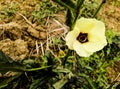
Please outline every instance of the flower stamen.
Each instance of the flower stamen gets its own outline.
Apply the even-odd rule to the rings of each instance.
[[[83,33],[81,31],[77,38],[78,41],[82,43],[88,42],[88,34],[87,33]]]

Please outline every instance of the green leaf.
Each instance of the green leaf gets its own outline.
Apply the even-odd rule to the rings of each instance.
[[[76,11],[76,7],[72,0],[52,0],[62,5],[68,9],[73,11],[74,13]]]
[[[20,76],[22,73],[17,73],[17,74],[11,77],[4,80],[5,81],[0,82],[0,89],[4,88],[9,85],[7,84],[9,83]]]
[[[116,36],[113,38],[113,42],[117,44],[120,44],[120,36]]]
[[[77,0],[77,9],[80,9],[85,0]]]
[[[44,56],[46,57],[48,61],[47,65],[50,66],[48,65],[53,65],[53,61],[54,57],[50,51],[48,50],[46,51]]]
[[[28,69],[25,69],[26,72],[30,71],[28,72],[32,71],[36,71],[46,69],[50,68],[52,66],[43,66],[41,67]]]
[[[75,22],[76,16],[77,14],[72,11],[68,9],[66,19],[67,17],[66,23],[70,28],[70,30],[73,30]]]
[[[70,28],[70,30],[73,30],[74,26],[75,23],[78,18],[80,17],[81,13],[80,14],[81,7],[85,0],[76,0],[78,1],[70,0],[53,0],[56,2],[62,5],[68,9],[67,12],[67,17],[66,15],[67,19],[66,22],[67,24]]]
[[[106,35],[108,43],[111,44],[112,44],[113,40],[113,39],[115,36],[115,34],[112,30],[111,28],[110,30],[106,31]]]
[[[2,63],[7,62],[12,63],[13,61],[11,58],[6,55],[0,50],[0,63]]]
[[[25,65],[24,67],[21,63],[14,61],[0,50],[0,72],[14,71],[19,72],[25,71]]]
[[[64,78],[60,80],[53,85],[55,89],[61,89],[68,81],[68,79],[66,78]]]
[[[81,14],[81,8],[85,0],[77,0],[77,15],[75,20],[78,20],[76,19],[80,18]]]
[[[45,83],[46,80],[48,76],[44,76],[40,78],[32,81],[34,82],[31,84],[29,89],[36,89],[40,87],[43,83]]]
[[[62,1],[66,4],[75,9],[77,8],[75,2],[74,4],[73,0],[60,0]]]
[[[94,84],[93,81],[88,75],[80,73],[82,74],[80,74],[83,78],[84,76],[89,83],[92,88],[93,89],[97,89]]]
[[[64,68],[60,68],[58,69],[53,69],[53,72],[58,73],[73,73],[68,69]]]

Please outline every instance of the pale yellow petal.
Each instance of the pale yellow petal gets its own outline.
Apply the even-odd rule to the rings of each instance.
[[[102,40],[106,38],[104,34],[103,36],[101,33],[101,36],[94,33],[88,33],[88,38],[89,42],[97,42]]]
[[[94,19],[80,18],[80,19],[76,21],[76,23],[75,27],[76,27],[81,31],[79,32],[86,33],[87,33],[91,31],[94,26]]]
[[[94,26],[90,32],[88,34],[92,35],[93,37],[94,35],[94,39],[97,35],[97,37],[102,38],[105,36],[105,24],[103,22],[96,20],[94,20]]]
[[[87,50],[89,52],[95,52],[100,50],[104,48],[105,45],[106,47],[107,43],[106,38],[103,39],[103,40],[95,42],[88,42],[83,44],[85,50]]]
[[[84,49],[82,44],[80,42],[76,41],[75,41],[73,45],[73,47],[77,54],[82,57],[88,57],[92,54],[94,54],[92,52],[88,52]]]
[[[76,42],[76,39],[79,34],[79,32],[77,32],[77,27],[76,30],[75,30],[68,32],[68,33],[65,38],[66,42],[66,46],[67,45],[69,49],[73,50],[73,44],[75,40]]]
[[[94,26],[90,32],[88,32],[88,40],[91,42],[96,42],[104,39],[105,37],[105,26],[103,22],[93,19],[94,21]]]

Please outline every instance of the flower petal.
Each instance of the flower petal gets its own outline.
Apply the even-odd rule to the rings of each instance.
[[[88,42],[83,45],[85,50],[89,52],[95,52],[100,50],[104,48],[103,47],[107,45],[107,43],[106,39],[103,39],[103,40],[95,42]]]
[[[88,33],[88,38],[89,42],[85,43],[84,46],[85,50],[89,51],[90,52],[95,52],[100,50],[104,48],[103,47],[107,45],[107,43],[105,35],[105,26],[103,22],[99,21],[98,21],[94,19],[94,28],[89,32]]]
[[[88,19],[81,17],[83,18],[81,18],[78,20],[76,22],[75,28],[77,28],[81,31],[79,32],[86,33],[87,33],[91,31],[94,26],[94,19]]]
[[[79,33],[76,27],[76,30],[70,31],[66,36],[65,41],[66,39],[66,44],[68,47],[68,48],[72,50],[73,48],[73,44],[79,34]]]
[[[94,53],[90,52],[89,52],[84,49],[82,44],[80,42],[76,41],[75,41],[73,45],[74,50],[75,50],[78,55],[84,57],[88,57],[92,54]]]
[[[104,37],[106,36],[100,36],[93,33],[88,33],[88,41],[91,42],[98,42],[106,38]]]
[[[88,34],[88,38],[90,38],[89,41],[92,42],[90,41],[95,42],[101,40],[104,38],[105,38],[105,24],[102,22],[94,19],[94,26],[90,32],[88,32],[89,36]]]

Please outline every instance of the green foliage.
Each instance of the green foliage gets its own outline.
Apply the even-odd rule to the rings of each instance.
[[[82,7],[80,12],[81,16],[86,17],[86,18],[93,17],[93,16],[97,10],[97,9],[99,6],[98,2],[84,1],[86,2],[82,5],[84,6]]]
[[[13,71],[17,72],[15,75],[8,78],[0,78],[0,89],[105,89],[115,87],[114,85],[110,84],[108,78],[107,74],[107,70],[106,68],[114,64],[115,61],[120,60],[120,46],[119,48],[120,40],[120,36],[117,35],[112,32],[112,30],[107,30],[106,35],[108,43],[106,47],[102,50],[93,54],[92,56],[86,58],[80,57],[73,51],[69,50],[65,45],[65,42],[60,38],[62,37],[56,38],[52,38],[52,44],[48,46],[53,49],[51,50],[46,50],[44,55],[41,55],[41,57],[37,59],[37,58],[28,59],[21,61],[14,61],[9,57],[6,55],[1,51],[0,52],[0,71],[3,75],[4,74],[9,71]],[[56,2],[57,2],[64,6],[68,8],[67,16],[72,19],[67,19],[68,23],[68,26],[72,27],[77,19],[81,16],[90,17],[94,16],[90,13],[92,13],[96,10],[97,6],[94,2],[94,9],[91,2],[88,6],[88,4],[84,3],[84,0],[56,0]],[[57,11],[56,8],[58,6],[51,5],[51,3],[48,3],[47,0],[43,0],[40,4],[41,8],[41,11],[35,11],[32,13],[35,18],[40,21],[47,17],[45,16],[50,16]],[[90,10],[94,10],[93,12]],[[54,53],[52,53],[53,52],[55,52],[55,56]]]
[[[107,71],[106,67],[113,65],[114,61],[119,60],[120,58],[119,53],[120,55],[120,47],[118,46],[119,36],[114,35],[114,33],[110,30],[109,29],[106,33],[107,38],[108,42],[108,45],[102,50],[93,54],[92,56],[86,58],[82,58],[77,55],[76,53],[65,48],[63,50],[64,44],[64,43],[57,41],[59,44],[59,45],[63,45],[63,47],[61,46],[57,57],[53,56],[51,52],[49,50],[45,52],[45,55],[42,55],[40,59],[41,60],[35,59],[28,59],[21,62],[24,66],[24,71],[23,71],[20,73],[18,73],[12,77],[5,79],[0,79],[0,81],[3,80],[5,80],[0,83],[0,87],[3,89],[13,89],[13,87],[19,89],[18,87],[22,86],[22,88],[29,89],[105,89],[111,87],[115,87],[115,86],[110,84],[108,80]],[[1,66],[1,71],[4,66],[9,66],[10,70],[9,68],[10,71],[14,71],[12,68],[12,67],[17,68],[17,67],[21,68],[18,63],[15,65],[17,63],[11,59],[7,56],[1,52],[0,60],[3,61],[0,63],[15,63],[14,65],[7,65],[5,64]],[[57,45],[57,44],[55,40],[55,45]],[[26,82],[24,86],[24,84],[25,80]],[[9,71],[5,69],[4,69],[4,70]],[[17,71],[19,70],[14,70]],[[15,86],[12,85],[14,85],[15,83]]]
[[[110,0],[111,3],[115,6],[119,6],[120,4],[120,0],[114,1],[115,0]]]
[[[1,60],[0,65],[0,72],[6,72],[10,70],[13,71],[25,71],[25,67],[21,64],[17,62],[13,61],[13,59],[12,59],[6,55],[1,51],[0,52],[0,62]]]
[[[111,28],[110,30],[106,32],[106,34],[107,40],[109,44],[112,44],[113,38],[115,38],[115,34],[112,30]]]
[[[39,2],[40,10],[39,11],[35,10],[32,12],[32,16],[34,17],[34,21],[36,21],[40,24],[44,24],[45,23],[45,19],[47,19],[47,17],[53,17],[56,12],[57,14],[58,10],[60,10],[58,11],[65,9],[59,6],[61,5],[58,5],[51,1],[51,2],[48,0],[42,0]]]
[[[52,45],[58,45],[63,43],[63,40],[62,42],[61,37],[55,37],[57,38],[52,38]]]
[[[5,87],[8,86],[8,85],[12,81],[17,78],[20,77],[21,73],[18,73],[17,75],[11,77],[3,80],[5,80],[0,83],[0,89]],[[14,87],[14,86],[13,86]],[[14,89],[14,88],[13,89]]]

